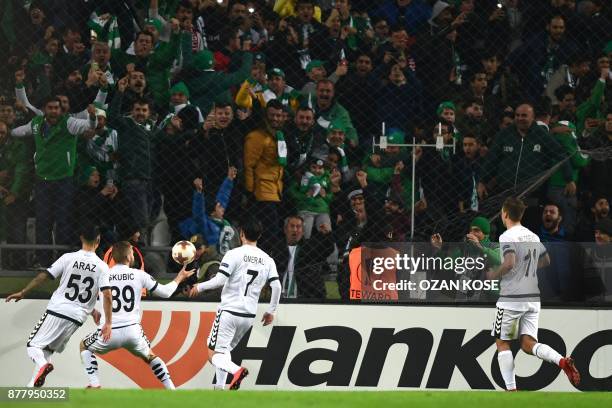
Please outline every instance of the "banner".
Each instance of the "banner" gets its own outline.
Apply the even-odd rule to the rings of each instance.
[[[495,308],[462,307],[281,304],[273,326],[263,327],[259,321],[266,305],[261,306],[253,328],[232,352],[233,361],[250,369],[250,374],[241,385],[245,389],[318,390],[407,390],[411,389],[490,390],[503,388],[493,338],[490,333],[495,316]],[[142,324],[156,354],[166,362],[176,387],[185,389],[212,388],[214,369],[207,360],[206,340],[215,316],[216,304],[202,303],[144,301]],[[580,390],[612,390],[612,310],[544,309],[540,315],[539,341],[549,345],[562,354],[574,356],[582,377]],[[26,353],[26,340],[45,309],[47,300],[24,300],[18,303],[6,303],[0,300],[0,324],[4,331],[0,345],[0,386],[24,386],[32,376],[33,365]],[[146,364],[123,349],[98,357],[102,387],[108,388],[162,388]],[[518,350],[516,361],[517,386],[521,390],[577,391],[557,367]],[[85,387],[88,381],[80,362],[79,342],[96,327],[91,319],[74,334],[63,353],[51,357],[56,370],[47,379],[46,386]]]

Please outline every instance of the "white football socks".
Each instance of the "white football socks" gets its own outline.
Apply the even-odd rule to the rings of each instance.
[[[30,358],[34,363],[34,370],[30,381],[27,385],[27,387],[34,387],[34,382],[39,371],[41,367],[48,363],[48,358],[52,354],[48,352],[45,353],[42,349],[35,347],[27,347],[27,353]]]
[[[557,352],[549,346],[545,344],[540,343],[536,343],[532,349],[532,354],[540,359],[554,364],[558,366],[560,361],[563,357]]]
[[[174,385],[170,378],[170,374],[166,365],[161,358],[155,357],[149,364],[153,372],[156,376],[162,383],[166,389],[175,389]]]
[[[506,350],[498,352],[498,361],[501,373],[503,378],[506,385],[506,390],[512,390],[516,389],[515,370],[514,359],[511,350]]]
[[[97,387],[101,385],[100,384],[98,373],[98,363],[95,354],[88,350],[81,351],[81,359],[84,369],[89,380],[89,385],[93,387]]]
[[[228,373],[222,369],[216,367],[215,369],[216,375],[216,379],[214,388],[217,389],[224,389],[227,381],[227,375]]]
[[[32,360],[38,368],[39,368],[48,363],[45,354],[42,349],[35,347],[27,347],[27,353],[28,355]]]

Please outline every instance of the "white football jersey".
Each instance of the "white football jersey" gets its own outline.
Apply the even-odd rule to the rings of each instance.
[[[258,247],[251,245],[244,245],[226,252],[221,262],[218,273],[226,275],[228,279],[223,287],[219,309],[226,310],[254,317],[257,310],[257,306],[261,290],[271,280],[278,279],[278,274],[274,260]]]
[[[155,290],[158,284],[148,273],[139,269],[135,269],[123,264],[117,264],[110,269],[109,278],[109,283],[111,288],[112,300],[112,328],[118,328],[140,323],[142,314],[141,309],[141,303],[142,289],[144,288],[151,292]],[[104,314],[102,314],[100,325],[104,324]]]
[[[99,290],[109,289],[109,270],[107,264],[93,252],[78,250],[80,251],[65,254],[55,261],[47,271],[54,279],[61,276],[60,284],[50,299],[47,309],[52,313],[76,322],[80,325],[85,321],[94,308]]]
[[[509,229],[502,234],[499,239],[502,259],[508,253],[515,253],[516,259],[515,265],[512,269],[502,276],[500,283],[500,299],[509,302],[536,301],[539,300],[539,292],[537,271],[539,259],[546,254],[546,249],[540,241],[538,236],[523,226],[519,225]]]

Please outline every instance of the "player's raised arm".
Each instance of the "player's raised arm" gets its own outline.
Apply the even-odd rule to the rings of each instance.
[[[153,285],[149,289],[152,294],[158,297],[165,298],[169,298],[176,290],[179,284],[194,274],[196,270],[191,270],[187,271],[185,268],[186,264],[179,272],[174,280],[164,285],[161,285],[150,277],[150,275],[146,274]]]
[[[224,255],[222,260],[217,274],[211,279],[205,282],[194,285],[191,289],[189,293],[189,297],[192,298],[197,297],[199,293],[207,290],[211,290],[223,287],[228,280],[231,274],[235,269],[235,262],[230,255],[231,251]]]
[[[192,298],[197,297],[199,293],[204,291],[216,289],[224,286],[227,281],[230,275],[225,271],[219,270],[217,274],[211,279],[205,282],[194,285],[191,289],[189,293],[189,297]]]
[[[46,271],[39,273],[35,278],[31,280],[25,288],[18,292],[14,293],[10,295],[6,298],[6,302],[11,302],[9,301],[14,300],[17,302],[25,297],[26,294],[34,288],[38,286],[43,282],[47,280],[51,275]]]

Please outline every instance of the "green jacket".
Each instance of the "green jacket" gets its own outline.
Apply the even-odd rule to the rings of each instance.
[[[154,146],[164,135],[164,131],[157,129],[152,121],[148,121],[143,124],[138,124],[129,116],[121,116],[121,106],[124,93],[117,91],[111,103],[108,114],[108,126],[116,130],[118,135],[119,176],[120,180],[133,179],[139,179],[150,180],[152,177],[152,169]]]
[[[16,198],[26,198],[30,191],[31,183],[31,174],[32,164],[30,158],[32,157],[28,153],[28,148],[25,142],[8,138],[0,147],[0,172],[6,171],[9,176],[9,180],[7,184],[3,186],[9,190]]]
[[[357,132],[352,123],[349,112],[338,102],[334,102],[328,110],[323,111],[316,107],[316,121],[320,127],[327,129],[330,123],[334,121],[341,125],[345,130],[345,135],[346,139],[356,145],[358,144],[358,137]]]
[[[485,184],[495,177],[497,190],[504,190],[513,188],[522,183],[543,173],[565,159],[567,155],[560,144],[549,135],[547,131],[534,122],[523,139],[514,124],[498,132],[491,147],[486,155],[483,168],[482,180]],[[569,161],[565,161],[560,168],[563,178],[567,182],[572,181],[572,171]]]
[[[320,214],[329,214],[331,210],[329,206],[333,199],[333,194],[331,191],[331,182],[327,170],[322,177],[313,176],[308,180],[302,180],[302,182],[294,194],[295,202],[298,211],[308,211]],[[306,194],[315,183],[319,183],[324,190],[325,188],[326,194],[323,198],[320,194],[314,197],[310,197]]]
[[[373,184],[372,188],[375,193],[382,196],[386,195],[387,191],[391,184],[393,177],[395,164],[399,161],[403,161],[405,165],[409,165],[411,162],[410,152],[403,148],[398,155],[388,155],[381,151],[377,152],[381,157],[381,167],[372,166],[371,159],[372,154],[368,154],[363,161],[363,169],[367,174],[367,179],[369,183]],[[403,172],[400,179],[401,189],[401,196],[404,201],[405,208],[412,208],[412,181],[409,172]]]
[[[200,108],[204,116],[210,111],[215,101],[222,98],[231,102],[229,88],[240,85],[245,80],[249,77],[253,61],[253,55],[249,52],[244,52],[241,57],[242,59],[240,68],[236,72],[228,73],[211,71],[199,71],[197,75],[188,78],[185,82],[190,92],[190,102]],[[192,67],[193,61],[191,52],[184,54],[184,67],[188,68]]]
[[[605,93],[606,85],[606,81],[599,79],[596,83],[591,92],[590,98],[577,107],[576,112],[577,123],[576,124],[578,136],[583,134],[585,122],[587,118],[595,118],[600,119],[604,118],[606,110],[602,101]]]
[[[554,134],[554,139],[558,141],[570,157],[570,163],[572,171],[572,179],[574,182],[578,182],[579,174],[580,169],[585,167],[589,164],[590,160],[589,156],[581,153],[577,141],[576,135],[572,132],[561,134]],[[567,182],[561,169],[558,169],[552,176],[549,182],[551,186],[558,187],[564,187],[567,183]]]
[[[34,136],[35,148],[34,162],[37,177],[48,181],[64,179],[74,175],[76,159],[77,136],[90,129],[95,129],[97,123],[95,119],[76,119],[64,114],[60,117],[55,125],[50,126],[43,115],[35,117],[30,123],[12,130],[11,135],[15,137],[21,137]]]
[[[142,58],[126,53],[122,50],[118,49],[113,50],[112,55],[112,64],[113,72],[118,73],[125,73],[127,64],[133,63],[137,66],[144,66],[144,69],[148,88],[151,92],[155,100],[156,105],[162,107],[167,105],[169,100],[170,72],[173,62],[178,56],[180,46],[183,50],[188,49],[191,55],[191,34],[187,33],[176,34],[172,33],[169,42],[159,42],[157,46],[148,57]]]

